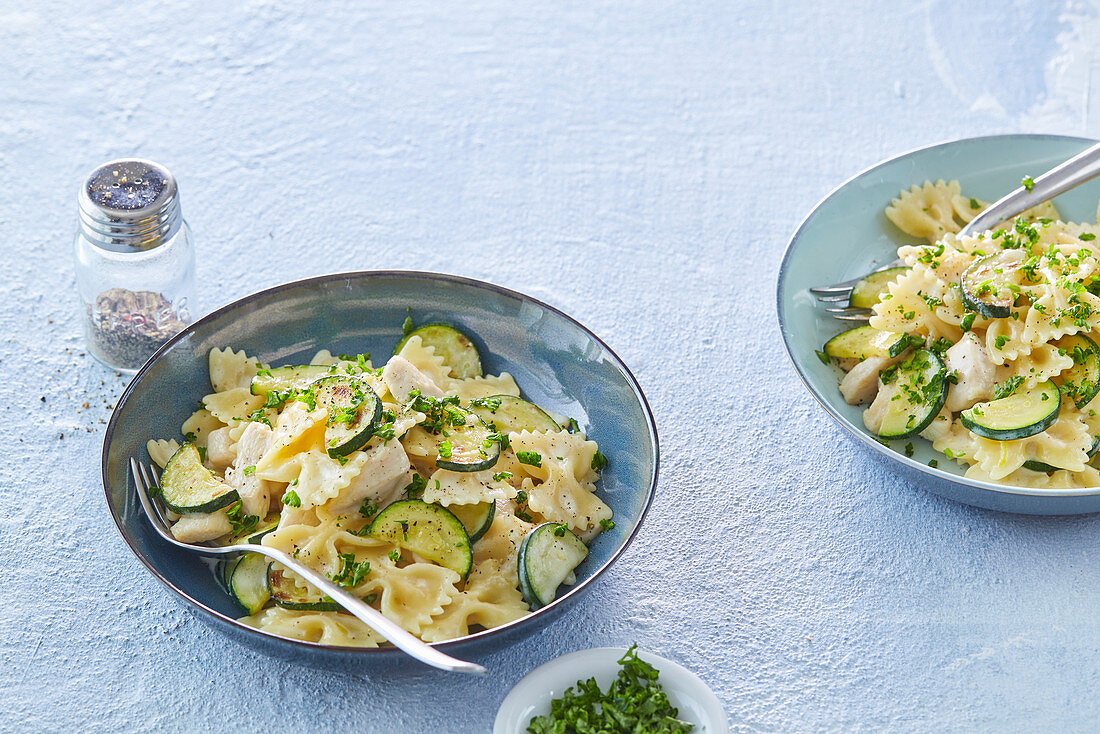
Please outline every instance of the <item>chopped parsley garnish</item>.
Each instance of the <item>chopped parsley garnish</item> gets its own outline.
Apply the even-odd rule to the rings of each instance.
[[[254,528],[260,519],[258,515],[242,515],[243,509],[243,503],[239,500],[227,509],[226,516],[229,520],[231,524],[233,534],[238,535]]]
[[[290,490],[284,494],[282,501],[285,505],[293,507],[300,507],[301,503],[300,499],[295,490]]]
[[[503,471],[493,474],[493,480],[498,482],[506,480],[512,477],[512,473],[507,471]]]
[[[369,561],[360,562],[356,562],[354,553],[340,553],[339,557],[341,561],[341,570],[336,575],[330,575],[330,578],[339,585],[346,588],[351,588],[360,585],[371,570]]]
[[[996,386],[993,397],[994,400],[1005,398],[1013,394],[1019,386],[1023,383],[1024,379],[1022,376],[1016,375],[1009,378],[1003,383]]]
[[[980,202],[974,198],[971,198],[969,201],[970,208],[976,210],[981,208]]]
[[[563,523],[559,523],[553,527],[552,532],[554,536],[559,537],[563,537],[568,531],[568,527]]]
[[[815,354],[822,363],[827,365],[831,363],[831,359],[823,350],[815,350]]]
[[[483,447],[487,449],[491,447],[493,443],[498,443],[502,451],[510,447],[510,440],[507,434],[495,432],[488,435],[483,442]]]
[[[998,335],[995,339],[995,348],[1002,349],[1007,342],[1009,341],[1009,337],[1005,335]]]
[[[580,432],[579,426],[576,420],[572,418],[569,418],[566,428],[568,433],[572,434]],[[818,352],[819,357],[824,353]]]
[[[388,554],[388,558],[393,562],[396,563],[401,559],[401,554],[399,550],[395,549]]]
[[[408,336],[415,328],[412,320],[411,315],[407,315],[402,325],[402,330],[403,336]]]
[[[944,337],[940,337],[928,348],[938,356],[942,357],[947,350],[955,344],[949,339]]]
[[[496,411],[500,406],[502,402],[500,398],[490,397],[484,397],[482,398],[478,398],[470,401],[470,406],[475,407],[483,407],[487,408],[491,411]]]
[[[410,393],[409,408],[424,413],[426,417],[421,426],[430,433],[438,434],[444,430],[446,426],[465,426],[469,413],[458,406],[459,398],[453,396],[449,397],[437,398],[422,395],[419,390],[414,389]]]
[[[910,442],[905,445],[904,450],[904,455],[910,459],[914,454],[914,445]]]
[[[368,497],[362,503],[359,508],[359,512],[361,516],[367,518],[371,517],[377,513],[379,509],[378,505]]]
[[[615,523],[609,519],[605,518],[600,520],[600,526],[603,531],[610,531],[615,527]]]
[[[517,506],[515,513],[516,517],[526,522],[531,522],[534,520],[526,510],[526,504],[528,500],[528,492],[521,490],[516,493],[515,501]]]
[[[1079,239],[1083,241],[1090,241],[1095,240],[1096,236],[1094,233],[1090,233],[1086,232],[1079,235]]]
[[[421,495],[427,484],[427,480],[419,474],[414,474],[411,481],[403,490],[406,497],[414,499],[419,497]]]
[[[1034,181],[1032,176],[1028,175],[1029,176],[1024,176],[1021,180],[1021,185],[1029,192],[1033,191],[1034,185]]]
[[[256,465],[247,466],[243,469],[243,473],[247,476],[250,476],[254,474],[256,469]]]
[[[542,465],[542,458],[539,453],[531,451],[517,451],[516,454],[518,461],[522,464],[533,466],[540,469]]]
[[[450,459],[452,456],[453,446],[450,440],[444,440],[438,444],[438,456],[444,459]]]
[[[678,711],[671,703],[660,683],[658,671],[637,656],[635,644],[617,661],[621,667],[617,677],[604,693],[594,678],[577,681],[576,685],[565,690],[561,697],[550,701],[550,715],[532,717],[527,727],[528,734],[595,734],[599,732],[646,732],[650,734],[688,734],[696,729],[694,725],[678,719]]]
[[[592,458],[590,465],[593,470],[600,471],[608,465],[608,459],[597,449]]]

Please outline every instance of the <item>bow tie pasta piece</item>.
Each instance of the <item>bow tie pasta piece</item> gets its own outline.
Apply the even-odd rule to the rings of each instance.
[[[452,372],[442,356],[437,354],[434,346],[425,345],[420,335],[414,334],[409,336],[395,356],[400,357],[411,365],[439,388],[446,389],[452,380]]]
[[[378,647],[385,639],[357,618],[345,613],[314,612],[288,610],[277,606],[265,609],[251,616],[239,620],[258,629],[290,639],[336,646]]]
[[[146,447],[148,453],[150,457],[157,465],[163,469],[167,464],[169,459],[178,451],[180,444],[174,440],[152,439],[147,442]]]
[[[474,504],[501,499],[513,499],[516,495],[517,489],[507,482],[494,480],[494,469],[477,472],[457,472],[439,469],[429,477],[423,496],[424,501],[437,503],[446,507],[453,504],[462,505]]]
[[[474,566],[463,590],[457,593],[444,608],[442,614],[434,617],[428,625],[421,630],[422,639],[431,642],[453,639],[467,635],[471,625],[479,625],[485,628],[493,628],[519,619],[530,613],[529,606],[516,586],[502,570],[500,561],[489,559]]]
[[[210,351],[208,359],[211,385],[216,393],[224,392],[236,388],[248,388],[252,379],[262,366],[257,359],[248,357],[243,350],[235,352],[231,348],[219,349],[214,348]]]
[[[248,387],[235,387],[222,392],[217,392],[203,397],[203,405],[207,411],[224,424],[231,425],[248,419],[251,414],[262,407],[264,400],[263,396],[252,395]]]
[[[273,437],[268,449],[257,463],[257,475],[270,481],[290,482],[297,478],[301,470],[301,463],[297,456],[311,451],[327,455],[324,450],[324,439],[327,416],[327,411],[320,409],[311,412],[302,402],[292,401],[281,412],[276,423]]]

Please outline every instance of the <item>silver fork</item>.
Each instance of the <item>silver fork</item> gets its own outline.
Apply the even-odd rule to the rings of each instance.
[[[1034,179],[1031,187],[1019,187],[997,201],[975,217],[960,230],[958,236],[972,236],[976,233],[991,229],[1000,223],[1100,175],[1100,142]],[[878,268],[862,276],[844,282],[826,286],[810,287],[810,291],[823,303],[838,303],[848,300],[855,285],[870,275],[892,267],[906,265],[900,258]],[[838,319],[856,321],[869,319],[873,310],[845,307],[828,307],[824,309]]]
[[[257,544],[239,544],[217,547],[184,543],[174,537],[159,505],[151,500],[148,494],[148,487],[159,485],[159,478],[154,469],[130,458],[130,468],[134,478],[138,498],[153,529],[166,541],[178,547],[207,556],[221,556],[244,552],[260,553],[280,563],[327,595],[402,651],[428,665],[451,672],[486,674],[487,670],[483,666],[453,658],[425,643],[382,614],[315,571],[301,564],[280,550]]]

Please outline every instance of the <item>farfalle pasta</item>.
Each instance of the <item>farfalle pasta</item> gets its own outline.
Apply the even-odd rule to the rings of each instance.
[[[596,444],[524,398],[510,374],[484,375],[473,343],[453,327],[434,323],[411,333],[384,367],[375,368],[367,355],[335,355],[321,349],[308,364],[273,368],[239,350],[213,349],[209,355],[212,391],[183,425],[184,441],[157,438],[148,442],[149,457],[164,469],[160,488],[177,537],[187,542],[256,543],[279,549],[325,575],[421,639],[439,642],[508,623],[551,601],[559,583],[573,583],[573,570],[587,554],[585,544],[613,525],[611,509],[595,494],[600,470],[607,463]],[[219,577],[248,614],[241,621],[280,636],[332,645],[373,646],[386,643],[380,636],[288,570],[254,553],[219,568]],[[407,529],[411,525],[439,535],[435,547]]]
[[[926,244],[900,246],[897,253],[907,266],[879,288],[867,326],[847,331],[828,342],[822,356],[834,359],[846,373],[839,386],[849,404],[866,404],[864,424],[884,440],[903,440],[922,435],[938,452],[966,467],[966,477],[1029,487],[1095,486],[1099,475],[1090,462],[1100,445],[1100,419],[1094,399],[1100,388],[1100,250],[1096,225],[1062,222],[1052,203],[1043,204],[996,229],[970,237],[958,236],[959,230],[987,205],[964,195],[957,182],[936,181],[902,192],[886,209],[886,217],[907,235],[925,240]]]

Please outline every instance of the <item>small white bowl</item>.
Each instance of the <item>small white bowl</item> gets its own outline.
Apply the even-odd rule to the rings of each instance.
[[[529,721],[535,716],[549,714],[551,701],[582,679],[595,678],[601,689],[606,690],[621,668],[617,661],[628,651],[624,648],[603,647],[579,651],[556,658],[538,667],[521,680],[503,700],[496,718],[492,734],[525,734]],[[718,698],[698,676],[677,663],[639,649],[638,656],[659,671],[659,681],[673,706],[679,710],[679,718],[696,725],[693,734],[729,734],[728,719]]]

